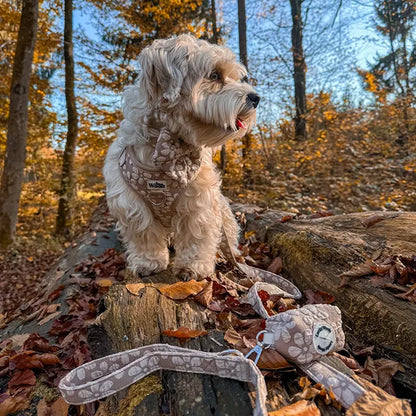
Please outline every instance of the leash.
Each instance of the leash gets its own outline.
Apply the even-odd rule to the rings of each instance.
[[[172,346],[167,344],[154,344],[104,357],[82,365],[66,375],[58,385],[63,397],[68,403],[77,405],[94,401],[106,397],[119,391],[157,370],[170,370],[214,375],[250,383],[254,386],[257,393],[254,416],[267,416],[267,411],[265,405],[267,391],[264,379],[259,369],[251,360],[247,359],[239,352],[232,351],[220,353],[212,353]]]
[[[302,308],[289,310],[273,316],[268,315],[258,294],[258,290],[266,290],[270,293],[298,299],[302,296],[298,288],[292,283],[281,276],[243,264],[238,263],[233,255],[228,236],[224,233],[223,243],[221,248],[236,267],[251,278],[256,281],[248,292],[247,299],[257,313],[266,320],[266,328],[257,335],[257,345],[245,356],[237,350],[228,350],[218,353],[213,353],[172,346],[168,344],[155,344],[113,354],[84,364],[68,373],[59,383],[59,388],[64,399],[70,404],[78,405],[104,398],[126,388],[137,381],[158,370],[172,370],[182,372],[206,374],[232,379],[252,384],[256,392],[256,403],[253,416],[267,416],[266,401],[267,390],[264,378],[256,364],[264,349],[273,348],[289,361],[295,364],[313,380],[332,390],[337,400],[347,409],[367,396],[367,390],[338,368],[349,371],[339,359],[326,355],[344,347],[345,337],[342,327],[341,312],[338,307],[324,304],[316,305],[306,305]],[[406,402],[397,399],[397,406],[409,406]],[[412,413],[400,412],[395,415],[407,415]],[[254,361],[248,358],[255,353]]]

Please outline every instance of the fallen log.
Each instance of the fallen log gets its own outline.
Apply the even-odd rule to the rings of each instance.
[[[81,329],[66,325],[68,317],[82,318],[87,327],[85,336],[89,349],[75,352],[75,363],[66,357],[63,367],[70,368],[90,359],[157,342],[179,345],[179,340],[162,335],[162,331],[182,327],[208,330],[208,335],[188,340],[184,345],[188,348],[209,351],[218,351],[228,348],[223,333],[215,330],[215,313],[191,300],[174,301],[164,296],[154,287],[147,286],[134,296],[126,288],[127,282],[138,282],[129,273],[113,281],[108,289],[102,288],[105,279],[100,279],[100,274],[111,261],[104,264],[93,263],[111,247],[121,251],[113,226],[102,227],[103,209],[100,210],[90,231],[75,242],[49,274],[44,296],[27,307],[32,319],[24,316],[10,323],[0,334],[2,340],[17,334],[39,333],[53,343],[63,344],[78,331],[78,339],[84,337],[85,324]],[[366,229],[359,223],[371,214],[358,214],[319,219],[294,220],[284,223],[278,221],[287,214],[271,210],[260,214],[255,207],[235,205],[235,211],[245,213],[246,222],[245,231],[255,231],[257,239],[267,241],[283,259],[284,271],[301,289],[310,288],[332,292],[336,297],[336,303],[344,312],[345,330],[353,345],[357,343],[367,346],[377,342],[376,350],[379,354],[397,359],[405,365],[407,371],[396,378],[403,397],[413,397],[406,389],[416,390],[411,366],[414,361],[413,345],[402,351],[406,343],[400,336],[401,347],[397,348],[383,332],[393,332],[394,325],[388,326],[388,331],[378,325],[374,328],[365,328],[366,315],[355,317],[356,301],[367,293],[357,312],[372,311],[371,304],[379,305],[377,311],[385,313],[379,303],[401,304],[403,320],[408,310],[411,318],[415,305],[397,299],[380,289],[376,290],[363,281],[354,281],[352,286],[339,289],[340,274],[350,269],[352,265],[362,262],[375,251],[381,248],[389,251],[392,238],[383,237],[383,230],[375,227],[389,224],[393,217]],[[70,409],[71,414],[127,415],[131,414],[162,415],[252,415],[253,399],[247,385],[236,381],[211,376],[164,371],[148,377],[130,387],[127,391],[115,394],[99,406],[88,405],[81,409]],[[298,384],[299,375],[291,368],[274,374],[268,382],[269,410],[275,410],[289,404],[294,395],[302,391]],[[414,230],[404,237],[405,226],[395,234],[401,235],[402,245],[393,246],[404,255],[415,253],[416,238]],[[59,314],[50,319],[35,314],[50,302],[50,298],[60,288],[56,302],[60,303]],[[178,280],[168,271],[146,278],[142,282],[161,283],[173,283]],[[334,407],[321,405],[321,414],[335,416],[342,413]],[[80,309],[97,307],[94,321],[86,314],[82,315]],[[96,270],[94,293],[85,282],[91,277],[91,270]],[[410,339],[416,340],[410,320],[404,332]],[[31,401],[44,398],[42,389],[37,389]],[[89,302],[83,302],[78,297],[88,289]],[[411,220],[410,213],[400,215]],[[398,223],[386,228],[393,230]],[[83,262],[90,266],[82,268]],[[408,239],[413,245],[405,244]],[[387,236],[394,231],[386,231]]]
[[[275,255],[281,257],[283,265],[283,274],[296,284],[302,291],[311,289],[324,291],[335,296],[335,304],[341,309],[347,339],[352,346],[373,346],[377,356],[390,358],[401,363],[406,371],[397,373],[394,379],[398,394],[413,399],[413,407],[416,400],[416,304],[398,298],[390,291],[382,287],[374,287],[370,280],[357,277],[360,273],[351,269],[369,259],[381,262],[385,259],[394,256],[412,257],[416,255],[416,212],[367,212],[316,218],[291,216],[291,221],[287,213],[271,210],[262,212],[257,206],[233,205],[234,212],[244,213],[245,233],[254,232],[257,239],[269,243]],[[352,275],[348,282],[348,274]],[[391,284],[391,289],[397,289]]]

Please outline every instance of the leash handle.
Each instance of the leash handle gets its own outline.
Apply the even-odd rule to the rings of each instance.
[[[160,370],[169,370],[192,373],[208,374],[250,383],[256,388],[256,405],[253,416],[268,416],[265,404],[267,391],[264,379],[258,367],[250,360],[239,354],[212,353],[172,346],[167,344],[154,344],[118,353],[98,359],[80,366],[68,373],[59,383],[59,388],[66,402],[77,405],[92,402],[103,398],[122,390],[155,371]]]

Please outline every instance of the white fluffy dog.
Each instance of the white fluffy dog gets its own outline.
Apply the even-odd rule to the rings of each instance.
[[[185,279],[202,277],[214,272],[216,255],[224,230],[237,254],[238,226],[227,202],[220,192],[220,179],[212,161],[212,149],[230,140],[243,137],[255,122],[255,110],[260,98],[247,82],[247,72],[228,48],[210,44],[186,34],[166,40],[157,40],[140,54],[141,75],[137,84],[127,88],[123,97],[123,119],[116,140],[109,148],[104,168],[104,174],[107,187],[107,199],[111,214],[118,220],[118,227],[127,249],[127,262],[134,272],[140,275],[147,275],[166,269],[169,262],[168,245],[173,241],[175,249],[174,271]]]

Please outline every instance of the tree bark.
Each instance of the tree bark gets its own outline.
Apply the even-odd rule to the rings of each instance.
[[[294,80],[295,95],[296,115],[294,119],[295,129],[295,136],[297,140],[303,140],[307,139],[307,130],[305,117],[307,112],[306,89],[306,66],[303,48],[303,29],[302,12],[301,8],[303,0],[290,0],[291,5],[292,23],[292,50],[294,70],[293,74]]]
[[[72,204],[74,197],[75,188],[74,165],[78,132],[78,118],[76,106],[75,93],[73,45],[72,39],[73,25],[72,21],[73,11],[73,7],[72,0],[65,0],[64,46],[65,74],[65,92],[67,112],[67,135],[65,148],[63,156],[63,160],[58,212],[56,223],[56,234],[70,234],[70,224],[72,217]]]
[[[239,42],[239,46],[240,62],[248,69],[247,39],[246,11],[245,0],[238,0],[238,22]],[[249,133],[247,133],[243,138],[242,156],[243,160],[243,181],[245,185],[248,185],[250,180],[251,174],[251,169],[249,165],[248,161],[251,151],[251,137]]]
[[[218,45],[220,36],[218,29],[217,23],[216,6],[216,0],[211,0],[211,10],[212,32],[213,32],[212,39],[212,43]],[[222,174],[224,174],[226,169],[226,148],[224,143],[221,147],[220,154],[220,170]]]
[[[10,97],[10,106],[8,122],[7,139],[4,169],[1,180],[0,195],[0,247],[6,247],[13,241],[16,229],[19,203],[23,180],[26,155],[26,150],[30,80],[37,29],[38,11],[39,5],[37,0],[23,0],[22,5],[22,11],[14,61]]]

